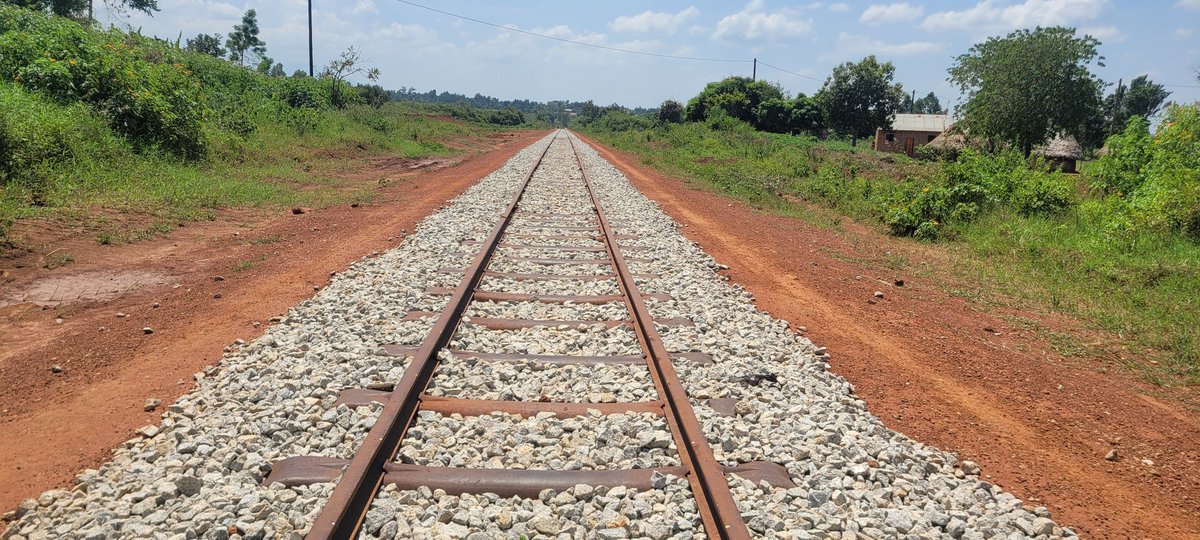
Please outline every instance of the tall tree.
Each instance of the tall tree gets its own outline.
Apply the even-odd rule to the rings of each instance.
[[[255,9],[248,9],[245,13],[240,24],[236,25],[227,38],[226,45],[229,51],[229,59],[245,67],[248,54],[252,53],[261,58],[266,56],[266,44],[259,37],[259,28]]]
[[[1089,65],[1093,63],[1103,67],[1103,58],[1096,52],[1100,42],[1091,36],[1077,37],[1074,29],[1061,27],[1018,30],[1003,38],[994,37],[974,46],[965,54],[958,56],[949,72],[949,81],[956,84],[966,97],[963,121],[973,134],[1016,145],[1028,156],[1034,146],[1042,144],[1057,132],[1067,132],[1078,137],[1084,134],[1089,120],[1095,116],[1101,104],[1101,81],[1090,72]]]
[[[835,67],[817,95],[831,127],[836,131],[851,136],[852,144],[856,145],[858,139],[872,135],[878,127],[889,128],[894,114],[898,112],[905,95],[901,84],[893,83],[895,68],[891,62],[880,63],[873,54],[856,63],[847,62]]]
[[[1141,75],[1132,80],[1122,100],[1120,109],[1124,114],[1126,123],[1129,117],[1138,116],[1149,118],[1158,113],[1171,92],[1166,90],[1163,85],[1150,81],[1146,75]],[[1124,126],[1123,122],[1122,131]]]
[[[189,38],[186,42],[186,49],[192,51],[210,55],[219,58],[224,58],[226,51],[222,44],[222,36],[218,33],[210,35],[201,33],[193,38]]]

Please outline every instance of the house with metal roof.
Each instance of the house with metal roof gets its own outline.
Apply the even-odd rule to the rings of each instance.
[[[878,151],[902,153],[912,157],[916,147],[922,146],[932,141],[939,135],[946,131],[952,124],[950,116],[945,114],[896,114],[890,129],[877,128],[874,148]]]

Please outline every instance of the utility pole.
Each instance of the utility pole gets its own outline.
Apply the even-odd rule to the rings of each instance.
[[[912,95],[910,99],[910,108],[909,113],[913,113],[915,110],[915,89],[912,90]]]
[[[313,52],[312,21],[312,0],[308,0],[308,33],[309,55],[309,77],[315,77],[314,69]]]
[[[757,58],[754,58],[753,60],[752,77],[752,81],[756,80],[757,62]]]

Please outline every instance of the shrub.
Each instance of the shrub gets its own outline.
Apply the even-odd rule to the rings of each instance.
[[[1056,172],[1046,172],[1039,170],[1029,170],[1015,169],[1011,174],[1018,178],[1014,183],[1014,189],[1011,194],[1010,199],[1013,207],[1023,215],[1050,214],[1062,211],[1072,206],[1075,201],[1075,193],[1074,184],[1067,179],[1066,175]]]
[[[44,189],[42,175],[47,169],[67,164],[79,165],[83,161],[109,159],[125,151],[109,131],[103,119],[81,104],[61,105],[7,83],[0,82],[0,183],[6,184],[15,182],[31,190],[35,197]]]
[[[82,101],[94,107],[109,119],[110,126],[140,147],[159,147],[186,157],[198,157],[203,154],[205,143],[201,125],[206,111],[200,85],[182,63],[173,63],[161,46],[138,36],[127,36],[116,31],[101,33],[88,31],[75,22],[0,4],[0,77],[64,103]]]

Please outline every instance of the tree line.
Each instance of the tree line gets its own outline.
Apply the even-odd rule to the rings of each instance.
[[[1152,118],[1163,109],[1170,92],[1144,75],[1113,86],[1102,81],[1090,70],[1093,65],[1103,66],[1099,40],[1066,27],[1038,27],[987,39],[955,58],[946,79],[958,87],[965,99],[958,105],[958,126],[989,146],[1009,145],[1029,154],[1033,148],[1060,134],[1072,135],[1087,149],[1099,148],[1108,136],[1122,132],[1133,117]],[[947,110],[934,93],[915,99],[895,79],[895,66],[872,55],[855,62],[846,62],[834,67],[816,94],[789,96],[778,84],[744,77],[731,77],[709,84],[685,104],[666,99],[649,117],[659,123],[718,121],[725,116],[748,124],[760,131],[846,137],[856,144],[859,139],[871,137],[877,128],[889,129],[896,113],[946,114]],[[581,118],[585,124],[599,121],[599,117]],[[1106,97],[1104,89],[1114,88]],[[603,115],[616,110],[600,110]]]

